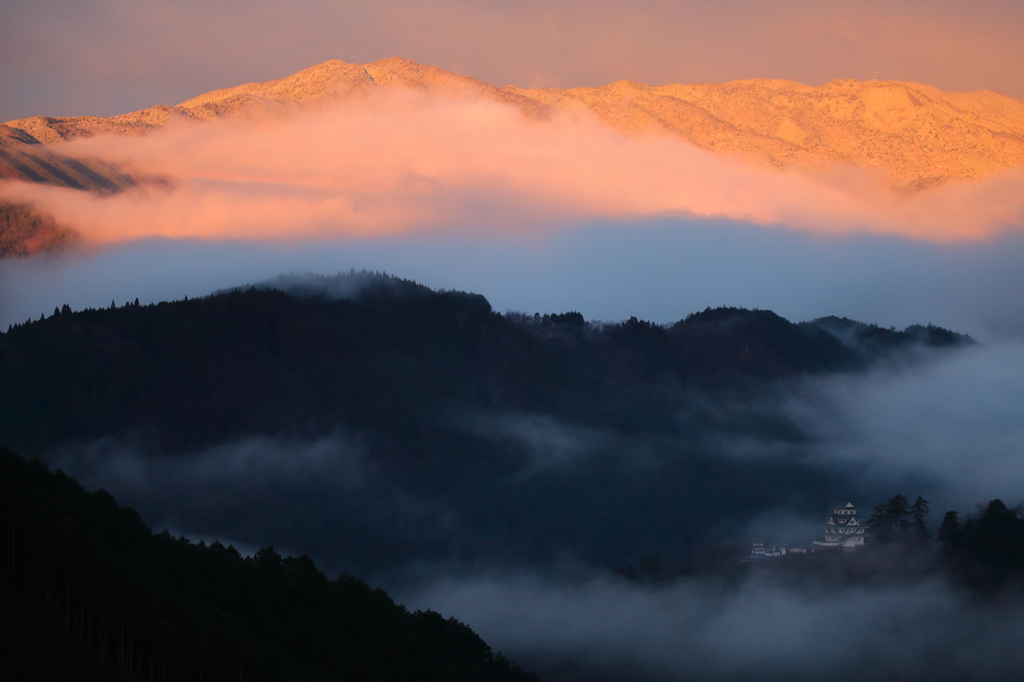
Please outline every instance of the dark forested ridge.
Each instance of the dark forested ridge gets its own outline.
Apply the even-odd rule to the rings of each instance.
[[[321,436],[339,427],[397,433],[437,422],[439,410],[462,406],[491,411],[545,412],[586,424],[616,423],[630,429],[662,429],[673,419],[676,395],[687,388],[736,389],[758,381],[861,368],[884,353],[918,343],[955,346],[970,338],[929,326],[899,332],[834,318],[796,325],[769,311],[729,308],[707,309],[666,327],[633,318],[618,324],[589,327],[578,313],[529,317],[496,314],[482,296],[457,292],[436,292],[415,283],[384,276],[350,274],[294,286],[291,293],[270,289],[235,290],[200,299],[75,312],[57,309],[51,317],[20,325],[0,337],[0,442],[33,454],[69,440],[90,440],[135,429],[169,451],[196,448],[251,434]]]
[[[567,555],[606,567],[663,549],[670,556],[741,526],[768,508],[816,515],[838,496],[866,495],[839,470],[826,468],[800,454],[809,439],[780,407],[788,385],[805,377],[861,370],[880,358],[923,345],[919,332],[884,330],[885,344],[864,342],[865,333],[837,336],[816,323],[792,323],[767,310],[707,309],[666,327],[633,318],[617,324],[588,324],[579,313],[498,314],[481,295],[439,291],[393,277],[352,273],[328,278],[289,278],[192,300],[72,312],[68,307],[0,334],[0,443],[65,468],[92,486],[112,488],[150,523],[259,546],[273,544],[311,553],[323,564],[364,574],[414,561],[548,561]],[[765,454],[747,458],[722,455],[731,444],[767,443]],[[925,328],[934,345],[956,345],[970,340]]]
[[[0,676],[7,680],[157,679],[162,680],[381,680],[508,681],[537,679],[492,650],[467,626],[429,611],[410,613],[384,593],[347,574],[329,580],[308,556],[283,557],[270,546],[245,559],[230,545],[195,543],[163,533],[153,534],[132,509],[120,507],[105,490],[88,493],[73,479],[0,448],[0,525],[3,529],[0,584]]]

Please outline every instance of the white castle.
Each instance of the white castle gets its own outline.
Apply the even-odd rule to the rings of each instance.
[[[863,546],[865,541],[866,529],[857,515],[857,508],[848,500],[845,505],[834,508],[831,515],[824,526],[823,541],[814,541],[814,545],[822,547],[829,547],[852,548]]]

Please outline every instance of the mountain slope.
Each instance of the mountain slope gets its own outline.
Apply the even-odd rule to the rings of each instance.
[[[464,406],[491,411],[544,412],[583,423],[672,428],[674,386],[713,390],[816,373],[856,370],[895,348],[930,340],[888,330],[888,343],[860,355],[817,324],[794,324],[771,312],[724,308],[698,312],[666,328],[633,318],[619,324],[588,328],[578,313],[517,320],[494,313],[483,296],[433,290],[401,279],[356,273],[317,279],[317,285],[354,292],[333,297],[267,289],[236,290],[202,299],[74,313],[67,310],[0,335],[0,441],[33,454],[68,440],[93,439],[139,427],[159,425],[168,449],[196,448],[247,435],[299,432],[322,437],[339,425],[356,430],[419,429],[434,423],[446,407]],[[956,335],[938,339],[935,345],[956,345],[970,340]]]
[[[563,554],[608,567],[662,549],[671,553],[686,536],[698,543],[746,523],[752,515],[780,506],[814,514],[832,498],[864,491],[804,455],[810,439],[784,407],[793,386],[810,377],[857,371],[903,350],[929,345],[951,348],[970,341],[926,328],[923,336],[889,330],[883,343],[873,343],[870,330],[840,340],[814,323],[794,324],[766,310],[707,309],[667,327],[632,318],[620,324],[588,325],[578,312],[550,315],[496,314],[482,296],[432,290],[411,282],[361,273],[328,278],[294,278],[188,301],[56,314],[0,334],[0,442],[74,472],[90,485],[111,487],[153,524],[168,522],[197,535],[300,548],[333,566],[363,573],[421,561],[551,561]],[[733,447],[764,454],[732,457]]]
[[[565,90],[512,90],[539,102],[562,107],[577,101],[613,126],[624,131],[663,130],[674,133],[703,148],[736,154],[778,167],[793,166],[822,169],[839,162],[886,173],[895,188],[919,189],[950,180],[982,177],[1000,169],[1024,164],[1024,102],[992,92],[946,93],[934,87],[910,82],[837,80],[815,88],[790,81],[755,79],[722,84],[670,85],[656,87],[625,81],[600,87]]]
[[[816,173],[828,173],[847,165],[867,170],[896,190],[911,192],[949,181],[983,177],[999,170],[1024,164],[1024,101],[986,91],[958,93],[910,82],[837,80],[815,88],[789,81],[756,79],[728,83],[650,86],[625,80],[600,87],[565,89],[500,87],[407,59],[389,58],[362,65],[331,60],[275,81],[251,83],[202,94],[172,107],[162,105],[112,117],[33,117],[0,124],[0,180],[12,179],[107,193],[131,187],[137,181],[113,166],[94,160],[73,158],[60,152],[60,142],[95,135],[146,135],[177,120],[206,121],[216,119],[259,121],[354,101],[387,89],[402,88],[446,98],[485,98],[517,108],[536,121],[587,110],[626,135],[657,134],[677,136],[701,148],[780,168],[793,167]],[[0,258],[57,248],[75,236],[24,206],[1,205],[5,218],[0,224]]]
[[[110,164],[94,159],[70,157],[41,142],[24,130],[0,124],[0,180],[15,180],[52,185],[102,194],[113,194],[135,186],[136,180]],[[49,217],[41,214],[26,205],[0,201],[0,257],[30,255],[42,251],[54,250],[78,238],[73,231],[58,225]]]
[[[468,626],[430,611],[410,613],[386,594],[347,574],[329,580],[307,556],[283,557],[270,546],[245,559],[230,545],[197,543],[150,531],[132,509],[120,507],[105,490],[89,493],[62,472],[49,472],[41,462],[27,462],[0,447],[0,522],[3,528],[0,583],[0,671],[9,679],[336,680],[537,681],[500,655],[496,655]]]
[[[677,135],[705,149],[740,155],[759,163],[825,169],[838,162],[886,173],[893,187],[909,189],[922,188],[950,180],[982,177],[1000,169],[1024,164],[1024,101],[987,91],[947,92],[914,82],[837,80],[815,88],[784,80],[755,79],[719,84],[677,84],[651,86],[626,80],[593,88],[551,89],[500,87],[398,57],[361,65],[332,60],[275,81],[252,83],[203,94],[173,107],[156,107],[106,119],[93,117],[20,119],[6,124],[47,143],[102,133],[144,134],[178,117],[205,120],[221,117],[265,118],[301,108],[363,97],[380,89],[403,87],[444,96],[483,97],[517,106],[530,116],[543,118],[561,110],[587,109],[617,129],[631,133],[659,131]]]

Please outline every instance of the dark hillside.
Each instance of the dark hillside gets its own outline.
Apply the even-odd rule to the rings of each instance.
[[[597,329],[555,321],[559,315],[519,325],[493,312],[483,296],[432,290],[409,281],[364,276],[356,295],[341,298],[253,289],[186,301],[55,314],[0,335],[0,442],[35,454],[68,440],[87,440],[132,430],[147,433],[168,451],[196,448],[249,434],[319,436],[339,427],[399,432],[435,422],[441,409],[464,405],[486,410],[544,411],[598,423],[641,419],[649,427],[665,428],[671,391],[682,386],[721,387],[809,373],[855,369],[865,361],[827,332],[824,323],[795,325],[769,311],[722,308],[694,314],[668,328],[635,319]],[[964,337],[933,328],[895,332],[862,325],[868,338],[884,335],[874,354],[921,337],[929,344],[958,342]],[[335,284],[360,278],[355,275],[332,278]],[[624,414],[624,402],[644,407]]]
[[[807,437],[779,407],[790,383],[804,376],[859,370],[889,351],[856,352],[817,325],[791,323],[769,311],[710,308],[667,327],[636,319],[609,325],[588,324],[579,313],[498,315],[481,295],[439,291],[393,277],[352,273],[328,278],[283,278],[266,287],[248,287],[194,300],[73,312],[68,307],[0,334],[0,443],[61,465],[94,485],[114,488],[153,524],[167,523],[212,537],[300,548],[333,565],[363,572],[414,560],[548,560],[565,552],[607,566],[663,549],[676,556],[683,544],[730,531],[764,509],[783,508],[814,513],[836,496],[858,494],[842,476],[801,458]],[[729,456],[729,446],[764,443],[770,454],[749,458]]]
[[[804,373],[855,369],[860,365],[833,335],[813,325],[792,323],[770,311],[718,308],[692,314],[671,327],[677,354],[690,360],[704,376],[714,376],[732,372],[767,378],[778,378]]]
[[[414,291],[373,294],[359,301],[294,298],[280,292],[252,290],[202,299],[59,315],[14,330],[0,339],[3,417],[0,440],[34,452],[65,440],[90,439],[131,429],[151,430],[169,451],[196,447],[245,434],[290,432],[320,434],[338,427],[403,429],[421,410],[419,405],[459,399],[478,400],[490,336],[500,336],[502,326],[482,297]]]
[[[131,509],[120,507],[107,492],[86,493],[75,480],[0,448],[0,527],[4,528],[0,592],[0,672],[6,680],[56,679],[267,680],[381,680],[494,681],[537,680],[492,650],[464,624],[429,611],[410,613],[384,593],[347,574],[329,580],[307,556],[283,557],[270,546],[245,559],[231,546],[197,544],[163,533],[154,535]]]

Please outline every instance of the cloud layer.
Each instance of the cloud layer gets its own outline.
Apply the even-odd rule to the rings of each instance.
[[[164,176],[171,184],[104,197],[42,185],[12,182],[0,187],[0,198],[31,202],[97,243],[156,236],[209,239],[289,239],[353,237],[429,233],[456,228],[467,234],[539,237],[586,219],[674,216],[720,217],[831,235],[859,232],[903,235],[937,242],[987,237],[1024,226],[1024,169],[1009,169],[982,180],[951,183],[909,196],[897,196],[867,175],[851,169],[821,177],[764,168],[700,149],[667,135],[627,136],[615,132],[586,112],[556,115],[551,121],[529,121],[512,107],[482,100],[459,100],[391,90],[361,102],[315,113],[255,124],[235,122],[182,125],[142,138],[98,137],[65,145],[68,151],[101,157],[141,174]]]

